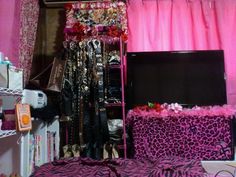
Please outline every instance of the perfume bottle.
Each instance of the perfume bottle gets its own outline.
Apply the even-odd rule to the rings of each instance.
[[[1,97],[0,100],[0,120],[3,120],[4,115],[3,114],[3,101]]]
[[[4,56],[3,52],[0,51],[0,62],[4,60]]]

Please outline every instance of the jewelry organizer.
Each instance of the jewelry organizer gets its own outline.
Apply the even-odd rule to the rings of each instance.
[[[67,18],[65,30],[65,39],[64,46],[67,52],[67,65],[65,75],[65,82],[70,83],[73,95],[71,107],[73,111],[69,118],[61,127],[66,127],[61,135],[64,135],[61,146],[65,146],[63,149],[68,156],[70,150],[75,145],[79,146],[81,156],[90,157],[97,159],[117,157],[116,155],[126,157],[126,148],[125,129],[120,131],[122,132],[119,138],[121,143],[114,145],[111,136],[109,122],[113,121],[109,119],[118,119],[122,120],[122,127],[115,127],[119,129],[123,129],[125,121],[124,81],[124,65],[123,61],[124,55],[124,48],[127,38],[127,30],[126,7],[124,2],[80,2],[73,4],[65,4]],[[103,154],[110,150],[114,152],[112,157],[111,152],[109,157]],[[116,150],[121,152],[115,152]]]

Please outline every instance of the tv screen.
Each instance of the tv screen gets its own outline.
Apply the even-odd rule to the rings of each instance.
[[[184,51],[162,52],[131,52],[127,53],[127,82],[126,103],[128,108],[132,108],[137,105],[147,104],[148,102],[169,103],[177,103],[188,106],[196,106],[221,105],[226,104],[226,90],[224,66],[224,54],[222,50],[209,50],[205,51]]]

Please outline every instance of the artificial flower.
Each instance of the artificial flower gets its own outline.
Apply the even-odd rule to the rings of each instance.
[[[75,33],[84,33],[84,31],[85,27],[78,22],[74,24],[72,28]]]
[[[71,10],[73,7],[71,3],[66,3],[68,4],[65,4],[64,8],[67,10]]]
[[[121,37],[123,41],[127,41],[128,39],[127,33],[126,35],[124,32],[122,32]]]

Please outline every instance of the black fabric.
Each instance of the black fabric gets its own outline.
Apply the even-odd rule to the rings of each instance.
[[[67,80],[65,80],[64,88],[62,89],[61,96],[61,110],[62,114],[67,116],[71,116],[73,111],[72,110],[72,104],[73,96],[72,87],[71,83]]]
[[[74,144],[80,144],[80,147],[83,147],[83,152],[81,152],[81,155],[98,159],[102,159],[102,149],[105,142],[109,140],[109,135],[107,121],[107,116],[105,107],[104,68],[103,59],[101,41],[94,39],[90,39],[78,42],[71,41],[67,42],[65,46],[67,49],[67,65],[65,75],[65,83],[63,93],[64,103],[70,102],[67,105],[63,104],[64,109],[64,114],[68,114],[72,112],[71,116],[71,125],[69,128],[69,143]],[[72,85],[68,85],[69,82]]]
[[[55,105],[48,105],[42,108],[39,108],[35,109],[32,107],[30,107],[31,115],[32,117],[40,119],[48,123],[51,123],[55,118],[56,117],[60,115],[60,109]]]

